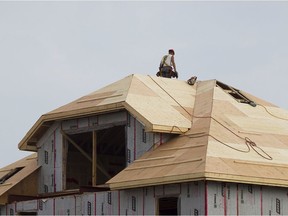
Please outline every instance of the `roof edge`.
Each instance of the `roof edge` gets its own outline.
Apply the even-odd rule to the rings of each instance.
[[[268,178],[256,177],[246,176],[248,177],[237,175],[232,175],[222,174],[210,172],[206,173],[200,172],[199,173],[195,173],[187,175],[183,175],[183,177],[179,180],[177,175],[177,179],[173,176],[162,178],[164,177],[160,177],[153,179],[156,181],[151,182],[151,179],[128,181],[117,183],[108,183],[111,190],[131,189],[134,188],[144,187],[160,185],[180,183],[203,180],[209,181],[226,182],[240,183],[247,184],[262,185],[271,186],[284,187],[288,187],[288,180],[273,178]]]
[[[168,184],[180,183],[192,181],[205,180],[203,172],[195,173],[187,175],[183,175],[183,179],[182,177],[179,181],[179,177],[178,175],[176,179],[175,176],[171,176],[163,178],[163,176],[161,177],[153,178],[153,182],[151,182],[151,179],[137,180],[131,181],[131,180],[123,182],[113,183],[109,183],[109,180],[108,182],[110,189],[113,190],[129,189],[143,187],[159,185]],[[130,182],[129,183],[129,184],[126,183]]]
[[[123,102],[120,102],[112,104],[96,107],[91,107],[83,109],[77,110],[73,110],[69,112],[62,112],[50,114],[48,113],[41,116],[32,127],[26,134],[23,139],[19,142],[18,147],[21,150],[28,151],[32,151],[36,152],[37,150],[36,146],[34,145],[28,144],[29,140],[33,140],[33,135],[34,135],[41,130],[45,132],[48,128],[46,124],[44,123],[48,123],[48,126],[51,126],[51,122],[58,120],[70,119],[75,117],[80,118],[78,117],[89,116],[96,114],[110,112],[116,111],[119,110],[124,109]]]

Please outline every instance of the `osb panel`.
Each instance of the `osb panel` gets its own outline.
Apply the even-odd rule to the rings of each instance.
[[[214,114],[218,116],[229,115],[246,116],[247,116],[242,110],[242,109],[238,107],[239,103],[234,101],[233,102],[224,100],[215,100],[214,98],[213,102],[213,106],[212,115],[214,115]],[[244,105],[251,107],[250,105],[246,104]]]
[[[154,77],[143,75],[130,75],[130,76],[111,84],[101,89],[61,107],[41,116],[41,117],[33,126],[19,144],[19,148],[24,150],[29,148],[27,144],[28,140],[42,127],[39,127],[47,121],[69,118],[98,113],[112,111],[119,109],[124,109],[123,104],[128,106],[126,108],[142,122],[146,124],[148,130],[153,131],[179,133],[186,132],[191,126],[191,117],[187,114],[183,115],[184,109],[181,107],[187,107],[187,109],[192,110],[194,95],[196,91],[195,88],[191,88],[185,81],[163,78]],[[33,150],[37,151],[34,147]]]
[[[221,100],[226,102],[227,103],[232,103],[236,100],[233,97],[226,92],[220,87],[215,87],[214,94],[214,100]]]
[[[212,94],[213,96],[213,90],[206,92],[200,95],[197,94],[195,103],[194,112],[192,117],[206,117],[211,115],[212,108],[213,104],[213,100]]]
[[[235,116],[230,116],[230,120],[232,121],[239,126],[242,130],[261,133],[274,134],[282,135],[284,134],[288,134],[288,121],[279,120],[277,119],[260,118],[256,118],[248,117],[250,118],[245,117]]]
[[[76,116],[95,111],[101,106],[101,112],[124,107],[149,129],[168,133],[183,132],[191,128],[189,131],[175,139],[165,143],[147,154],[114,177],[110,182],[112,187],[138,187],[146,184],[150,185],[154,184],[180,182],[200,178],[212,178],[227,181],[241,179],[238,181],[256,183],[263,182],[278,185],[287,183],[286,168],[288,153],[286,149],[288,132],[288,112],[254,97],[256,104],[263,104],[253,107],[247,104],[240,103],[219,88],[215,86],[216,80],[204,81],[198,81],[196,85],[190,87],[185,81],[141,75],[132,75],[82,98],[67,105],[65,112],[54,116],[50,113],[44,115],[46,121],[50,117],[71,117],[71,109],[76,104],[80,110],[72,113]],[[27,137],[36,133],[37,126],[44,123],[43,118],[33,126]],[[246,144],[244,138],[248,138],[255,143]],[[191,114],[193,110],[192,118],[187,117],[186,110]]]
[[[242,95],[243,94],[248,98],[253,101],[257,104],[262,104],[260,105],[268,106],[272,107],[272,106],[276,107],[275,105],[262,99],[248,93],[242,90],[241,91]]]
[[[101,96],[101,97],[94,98],[93,96],[86,97],[84,98],[80,98],[80,99],[76,101],[59,108],[47,114],[49,114],[50,115],[63,112],[70,112],[73,110],[79,110],[91,107],[96,107],[102,105],[102,106],[106,104],[115,103],[122,101],[125,99],[123,93],[119,94],[116,93],[118,92],[108,92],[105,94],[101,94]],[[104,98],[102,95],[106,95]]]
[[[181,80],[170,79],[158,77],[146,76],[139,76],[138,74],[138,78],[142,80],[146,85],[149,85],[149,89],[150,88],[162,98],[164,99],[171,104],[178,103],[184,106],[190,107],[192,105],[192,101],[196,93],[196,87],[188,85],[185,81]]]
[[[248,182],[250,183],[266,185],[288,186],[288,164],[280,164],[276,165],[270,162],[265,161],[261,162],[254,162],[242,160],[226,159],[221,159],[213,157],[209,157],[206,163],[206,172],[208,177],[220,180],[242,183]],[[218,166],[213,165],[217,164]]]
[[[1,169],[0,171],[3,170],[11,169],[12,170],[16,168],[23,167],[20,171],[16,173],[8,179],[2,184],[0,186],[0,196],[1,200],[5,197],[4,201],[7,202],[5,193],[13,194],[26,195],[35,195],[37,191],[37,174],[34,172],[38,169],[37,162],[37,154],[33,154],[20,160]]]
[[[141,77],[136,76],[135,78],[135,75],[130,85],[129,92],[129,94],[133,94],[137,95],[142,96],[142,95],[152,97],[158,97],[160,96],[156,93],[158,92],[153,90],[149,84],[150,83],[144,82],[140,79],[139,78]],[[152,83],[152,85],[154,84],[155,86],[155,83]]]
[[[171,140],[171,141],[163,144],[153,151],[147,153],[137,160],[127,168],[111,180],[108,182],[111,183],[111,188],[118,184],[125,184],[126,181],[130,186],[132,181],[135,186],[144,182],[142,181],[148,182],[149,179],[149,184],[156,183],[161,179],[161,182],[165,181],[167,182],[173,179],[173,181],[180,182],[183,178],[187,179],[192,176],[204,171],[205,165],[206,145],[199,145],[199,143],[203,143],[208,137],[194,138],[190,138],[187,136],[183,136],[180,138]]]
[[[174,126],[190,128],[191,124],[190,120],[186,118],[182,115],[178,111],[168,104],[163,99],[154,97],[152,98],[147,96],[143,96],[140,98],[136,95],[129,95],[126,100],[127,103],[139,113],[147,120],[153,125]]]
[[[286,134],[287,122],[267,116],[267,112],[260,106],[255,107],[237,102],[230,95],[219,93],[215,101],[213,97],[215,88],[211,82],[200,82],[197,87],[197,91],[196,100],[194,106],[193,120],[191,129],[184,135],[159,147],[147,156],[146,159],[157,156],[164,158],[152,162],[148,160],[135,164],[136,169],[133,170],[133,164],[125,171],[125,175],[117,179],[118,176],[110,181],[112,187],[118,184],[126,187],[124,182],[135,181],[133,185],[141,184],[145,182],[151,184],[162,176],[162,180],[166,182],[171,181],[180,181],[190,177],[193,178],[199,177],[199,173],[208,178],[218,178],[227,181],[236,179],[240,176],[243,182],[249,182],[248,176],[252,176],[256,175],[252,181],[256,182],[260,178],[267,178],[271,175],[281,176],[280,170],[286,169],[277,165],[285,164],[288,153],[284,144],[280,140],[287,140],[283,136]],[[246,170],[245,166],[233,162],[234,160],[250,162],[249,170]],[[274,170],[270,166],[266,169],[254,163],[270,163],[275,165]],[[271,130],[263,132],[267,126],[277,128],[277,134],[273,134]],[[188,148],[190,143],[202,146],[195,148]],[[171,154],[160,154],[160,151],[167,151]],[[246,143],[245,138],[250,139],[253,143]],[[131,176],[136,175],[137,180]],[[136,171],[133,174],[129,171]],[[257,132],[254,128],[258,128]]]
[[[187,118],[191,120],[191,111],[193,108],[195,100],[196,87],[192,87],[188,85],[185,81],[169,79],[165,78],[148,76],[141,76],[137,75],[137,79],[141,80],[143,85],[149,86],[149,89],[154,92],[153,96],[157,95],[161,100],[165,101],[166,104],[170,105]],[[147,90],[143,91],[138,91],[145,95]],[[132,93],[130,90],[128,94]],[[134,83],[134,79],[132,83]]]
[[[107,105],[113,103],[118,103],[125,100],[130,84],[133,78],[133,74],[120,80],[100,89],[91,93],[72,102],[48,113],[45,115],[53,114],[61,112],[64,112],[62,115],[65,116],[65,112],[77,109],[83,109],[89,107],[93,107],[103,105]]]

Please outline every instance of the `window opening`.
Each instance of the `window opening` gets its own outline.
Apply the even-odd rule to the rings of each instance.
[[[142,142],[145,143],[146,143],[146,139],[148,138],[146,138],[147,136],[147,135],[144,128],[143,130],[142,128]]]
[[[13,169],[5,175],[4,176],[0,178],[0,184],[2,184],[17,173],[25,167],[16,167],[18,168]]]
[[[136,209],[136,197],[134,196],[132,196],[132,209],[135,213]]]
[[[108,204],[110,204],[111,206],[112,202],[112,196],[111,192],[108,192],[107,195],[107,200]]]
[[[87,211],[88,215],[91,215],[92,211],[92,207],[90,206],[92,206],[91,202],[88,201],[87,204]]]
[[[97,172],[96,184],[103,184],[121,171],[126,167],[126,135],[125,137],[126,131],[125,126],[117,126],[110,128],[97,131],[97,167],[96,174]]]
[[[218,81],[216,81],[216,85],[220,87],[227,93],[230,95],[236,100],[241,103],[246,103],[254,107],[256,107],[256,104],[251,100],[241,93],[240,90],[237,89],[227,85]]]
[[[46,193],[50,192],[49,191],[48,185],[44,185],[44,192]]]
[[[44,155],[45,163],[46,164],[48,164],[48,151],[45,151]]]
[[[158,199],[158,205],[159,215],[178,215],[178,197],[163,197]]]
[[[37,212],[17,212],[17,215],[37,215]]]
[[[82,186],[92,186],[92,132],[87,132],[83,133],[69,135],[65,135],[68,144],[67,147],[67,153],[66,174],[66,189],[76,189]]]

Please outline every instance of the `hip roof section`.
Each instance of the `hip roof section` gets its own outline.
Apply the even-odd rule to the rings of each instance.
[[[208,180],[278,186],[288,187],[288,111],[282,109],[249,94],[238,91],[249,99],[252,99],[256,106],[253,106],[249,103],[244,103],[240,102],[230,95],[225,86],[221,87],[219,81],[213,80],[211,81],[197,82],[197,89],[195,97],[194,111],[192,115],[192,126],[188,131],[150,151],[132,163],[128,167],[108,181],[112,189],[122,189],[155,185],[185,182],[185,181]],[[236,98],[240,98],[239,94]]]
[[[70,103],[56,109],[41,116],[38,120],[28,132],[18,145],[21,150],[36,151],[36,143],[54,121],[88,116],[125,109],[127,110],[141,122],[144,124],[146,131],[155,132],[161,132],[181,134],[189,130],[191,126],[191,117],[193,110],[195,99],[196,88],[189,85],[184,81],[144,75],[135,74],[126,77],[118,81],[78,99]]]

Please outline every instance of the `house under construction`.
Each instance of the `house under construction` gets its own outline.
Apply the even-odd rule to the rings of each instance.
[[[188,85],[186,81],[146,75],[133,74],[41,116],[19,143],[19,150],[35,152],[26,158],[0,169],[0,215],[155,215],[288,215],[288,111],[240,90],[216,80],[198,81],[193,85]]]

